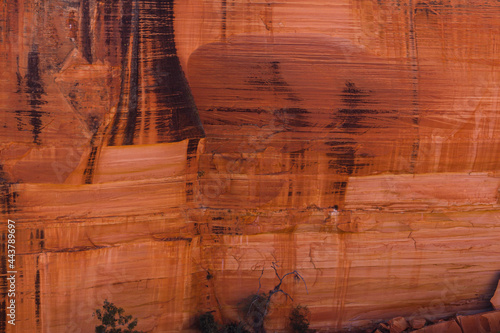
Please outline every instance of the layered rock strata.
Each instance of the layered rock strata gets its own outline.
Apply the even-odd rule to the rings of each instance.
[[[280,275],[298,269],[308,286],[287,279],[283,287],[295,301],[311,309],[311,327],[329,332],[368,327],[395,317],[432,319],[489,310],[500,267],[499,183],[498,54],[499,5],[495,2],[331,1],[320,0],[276,2],[232,1],[49,0],[0,2],[0,34],[1,76],[0,191],[2,218],[16,221],[18,319],[14,328],[1,315],[0,332],[90,332],[98,322],[91,315],[106,298],[140,319],[138,329],[154,332],[192,330],[195,316],[211,310],[220,321],[238,320],[243,299],[258,290],[267,291],[277,283],[271,263],[278,262]],[[277,297],[264,326],[269,330],[285,331],[292,303],[284,297]],[[5,244],[2,248],[2,275],[6,270]],[[460,318],[475,326],[475,319]],[[6,238],[6,222],[1,229]]]

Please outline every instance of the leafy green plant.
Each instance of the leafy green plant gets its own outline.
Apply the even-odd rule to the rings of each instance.
[[[117,308],[114,304],[109,302],[105,300],[103,305],[103,309],[97,309],[94,314],[100,322],[101,320],[101,325],[95,326],[95,333],[143,333],[145,332],[134,330],[138,323],[137,318],[133,319],[132,315],[125,315],[123,308]]]

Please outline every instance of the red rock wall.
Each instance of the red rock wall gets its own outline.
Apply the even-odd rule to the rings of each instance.
[[[192,330],[195,315],[214,310],[217,320],[237,320],[243,299],[258,290],[260,274],[263,292],[277,283],[270,264],[277,260],[281,274],[298,269],[307,283],[308,294],[303,285],[286,279],[283,287],[298,303],[310,306],[312,328],[333,331],[368,325],[397,316],[434,318],[489,309],[500,268],[499,184],[498,51],[499,7],[496,2],[334,1],[315,0],[278,2],[228,1],[46,1],[7,1],[0,4],[1,17],[0,142],[0,187],[4,236],[7,217],[17,222],[18,317],[15,328],[1,320],[0,332],[90,332],[98,322],[91,314],[106,298],[140,319],[138,329],[154,332]],[[265,328],[284,332],[292,302],[277,296]]]

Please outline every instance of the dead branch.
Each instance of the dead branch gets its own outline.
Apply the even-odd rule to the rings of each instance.
[[[264,271],[264,267],[263,266],[261,273],[261,274],[258,280],[259,284],[259,287],[257,293],[258,294],[260,293],[261,285],[261,279],[263,275]]]
[[[308,292],[307,285],[305,280],[297,270],[286,273],[281,277],[277,269],[279,266],[275,260],[271,264],[271,268],[274,270],[275,274],[279,281],[267,295],[266,294],[260,295],[260,291],[262,286],[261,281],[264,271],[264,267],[263,267],[258,281],[259,283],[259,287],[250,304],[247,313],[247,320],[250,319],[251,314],[258,314],[259,320],[254,322],[252,325],[256,333],[265,333],[264,324],[264,320],[268,312],[273,295],[281,293],[291,300],[293,302],[292,296],[282,289],[283,280],[288,276],[293,276],[295,280],[301,280],[304,284],[307,294]]]

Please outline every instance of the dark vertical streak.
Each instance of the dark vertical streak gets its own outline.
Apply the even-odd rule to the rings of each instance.
[[[92,63],[92,53],[91,40],[92,42],[90,23],[90,15],[89,0],[81,0],[81,26],[80,30],[82,54],[85,59],[90,63]]]
[[[43,228],[40,232],[40,249],[42,250],[44,249],[44,245],[45,237]]]
[[[124,136],[123,145],[132,145],[134,140],[134,136],[138,110],[138,86],[139,82],[138,75],[140,58],[139,51],[139,4],[138,0],[135,0],[134,3],[132,27],[133,31],[130,71],[130,85],[128,109],[127,121]]]
[[[222,34],[222,40],[225,41],[226,41],[227,34],[226,34],[227,16],[227,0],[222,0],[222,24],[221,28]]]
[[[174,5],[172,0],[168,1],[152,0],[150,10],[146,15],[151,18],[149,23],[151,31],[143,31],[144,38],[153,45],[155,49],[162,53],[163,57],[156,57],[151,60],[151,65],[154,70],[155,85],[151,90],[156,96],[158,102],[156,127],[159,142],[170,142],[179,141],[189,138],[200,138],[205,135],[202,127],[190,88],[182,70],[175,45],[174,24]]]
[[[415,173],[415,165],[417,161],[420,143],[419,132],[419,100],[418,91],[419,87],[418,80],[419,71],[418,64],[418,49],[414,18],[413,0],[409,0],[409,12],[410,36],[409,35],[410,42],[410,55],[413,93],[412,98],[412,125],[414,126],[416,134],[412,147],[412,151],[410,159],[410,173]]]
[[[188,144],[187,151],[188,156],[191,156],[196,155],[198,146],[198,144],[200,140],[199,138],[197,138],[189,140]]]
[[[35,311],[37,326],[40,324],[40,311],[41,307],[40,298],[40,272],[38,268],[38,264],[37,262],[37,267],[35,279]]]
[[[190,175],[195,175],[197,168],[196,159],[196,155],[198,146],[200,139],[198,138],[188,140],[187,153],[187,169]],[[186,203],[190,203],[194,202],[194,178],[191,177],[186,180],[186,191],[185,189],[186,197]]]
[[[17,83],[17,89],[16,94],[20,95],[21,96],[23,92],[24,82],[23,78],[20,72],[19,65],[19,56],[16,57],[17,63],[17,69],[16,73]],[[24,111],[20,110],[14,110],[15,114],[16,114],[15,118],[17,122],[17,130],[21,132],[24,128],[23,117],[22,115]],[[20,104],[22,103],[21,99],[20,101],[19,100]]]
[[[26,111],[30,118],[30,124],[32,127],[33,143],[40,145],[41,143],[39,136],[41,132],[42,124],[42,116],[43,112],[39,110],[42,105],[47,103],[42,99],[42,95],[45,93],[39,71],[39,54],[34,45],[33,51],[28,53],[28,71],[25,79],[26,83],[26,92],[28,96],[28,104],[30,108],[30,111]],[[16,111],[18,114],[24,111]]]
[[[96,158],[98,150],[98,147],[93,145],[90,152],[88,162],[83,174],[84,178],[84,184],[91,184],[93,180],[93,174],[94,174]]]
[[[104,6],[104,15],[105,33],[105,44],[107,48],[107,56],[110,57],[111,55],[111,41],[112,31],[110,28],[106,23],[110,23],[112,22],[114,18],[112,17],[113,9],[116,5],[113,1],[105,1]]]
[[[185,139],[201,138],[205,135],[190,88],[182,70],[175,46],[174,29],[174,4],[172,0],[167,1],[157,0],[145,0],[132,3],[128,12],[124,3],[122,25],[122,42],[127,42],[132,39],[132,46],[124,45],[122,52],[123,59],[122,66],[122,78],[120,98],[116,114],[110,132],[108,144],[113,145],[119,144],[130,145],[135,144],[134,139],[139,137],[154,140],[150,143],[177,142]],[[143,129],[136,123],[140,120],[144,123]],[[151,135],[150,131],[156,131],[155,135]]]
[[[327,156],[333,158],[329,163],[329,169],[335,170],[335,172],[339,178],[335,181],[331,182],[328,194],[335,194],[335,205],[342,208],[344,204],[349,177],[355,173],[357,167],[362,166],[356,163],[356,148],[357,142],[351,137],[346,137],[345,134],[352,134],[357,135],[361,130],[369,127],[370,125],[364,124],[363,121],[368,115],[378,113],[374,110],[362,108],[362,106],[367,103],[366,98],[369,95],[364,91],[360,89],[352,81],[347,81],[341,95],[342,101],[344,108],[338,109],[336,114],[333,117],[333,122],[327,127],[332,128],[331,133],[339,137],[325,143],[331,147]]]
[[[16,211],[15,206],[16,200],[18,195],[12,188],[13,184],[7,181],[7,177],[3,171],[3,167],[4,166],[0,165],[0,194],[1,214],[8,214],[12,213]]]
[[[121,52],[121,58],[126,65],[127,59],[129,40],[131,30],[132,12],[132,0],[121,0],[122,5],[121,10],[121,16],[120,37],[121,47],[122,45]]]
[[[123,109],[127,102],[125,98],[128,87],[127,83],[128,77],[128,54],[131,25],[132,0],[124,0],[122,3],[120,33],[120,39],[122,67],[121,76],[121,88],[118,107],[110,130],[110,137],[108,143],[109,147],[116,145],[116,137],[118,134],[118,126],[121,119]]]
[[[155,4],[153,12],[149,13],[157,20],[161,17],[169,18],[162,24],[155,24],[153,30],[157,34],[163,38],[149,41],[154,45],[165,50],[167,57],[162,61],[157,61],[153,60],[153,67],[158,70],[154,73],[156,85],[154,90],[162,109],[157,110],[156,126],[158,139],[162,142],[166,141],[168,137],[174,135],[174,142],[179,140],[176,129],[179,127],[180,120],[176,108],[183,106],[181,101],[178,100],[179,94],[179,84],[182,80],[180,70],[180,63],[177,57],[174,36],[173,23],[174,17],[172,1],[167,1],[163,3],[153,0]]]

